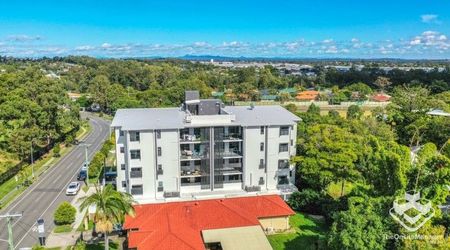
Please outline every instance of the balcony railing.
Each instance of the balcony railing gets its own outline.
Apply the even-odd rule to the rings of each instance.
[[[219,134],[216,139],[219,140],[242,140],[242,134],[238,133],[230,133],[228,134]]]
[[[222,157],[226,157],[230,158],[235,157],[240,157],[242,156],[242,152],[238,151],[229,151],[225,152],[219,152],[218,151],[217,156]]]
[[[208,157],[208,154],[205,152],[193,151],[187,150],[183,150],[181,153],[181,159],[184,160],[196,160],[203,159]]]
[[[209,138],[207,136],[203,135],[201,135],[181,134],[180,138],[180,142],[204,142],[209,141]]]

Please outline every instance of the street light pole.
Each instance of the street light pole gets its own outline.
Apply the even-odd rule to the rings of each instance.
[[[5,218],[7,219],[8,227],[8,239],[7,241],[9,245],[9,250],[14,250],[13,234],[12,229],[12,218],[16,217],[20,217],[23,215],[21,214],[8,214],[10,213],[4,215],[0,215],[0,218]],[[6,240],[1,240],[4,241]]]
[[[34,173],[34,163],[33,148],[33,140],[31,140],[31,156],[30,154],[31,158],[31,163],[32,175],[33,180],[35,176]]]
[[[86,186],[90,187],[89,186],[89,167],[88,154],[88,150],[89,144],[84,144],[85,150],[85,158],[86,174]]]

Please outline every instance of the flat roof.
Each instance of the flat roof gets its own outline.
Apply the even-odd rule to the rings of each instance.
[[[135,109],[118,109],[112,122],[111,127],[119,127],[123,130],[143,130],[166,129],[179,129],[187,127],[193,127],[190,123],[185,123],[184,119],[186,114],[181,108],[139,108]],[[211,124],[211,126],[242,126],[246,127],[251,126],[265,126],[288,125],[292,125],[301,120],[300,118],[284,108],[278,105],[265,105],[263,106],[255,106],[252,108],[248,106],[227,106],[223,109],[231,115],[235,115],[235,119],[231,123],[223,124]],[[208,124],[204,124],[203,126],[208,126]]]
[[[202,231],[203,241],[206,243],[213,243],[220,242],[223,250],[273,250],[265,234],[260,226],[248,226],[246,227],[228,228],[218,229],[204,230]]]

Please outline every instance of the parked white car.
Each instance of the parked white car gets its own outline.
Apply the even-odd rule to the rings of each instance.
[[[66,190],[66,195],[76,195],[80,189],[80,183],[78,182],[71,182],[68,186]]]

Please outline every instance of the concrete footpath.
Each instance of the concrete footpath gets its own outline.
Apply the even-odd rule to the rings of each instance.
[[[82,233],[84,234],[81,236],[82,232],[76,231],[83,222],[84,217],[86,213],[86,209],[80,212],[80,206],[82,202],[82,198],[89,196],[95,192],[95,188],[91,186],[86,193],[82,190],[80,190],[71,203],[77,210],[75,221],[72,225],[72,231],[67,233],[56,233],[52,232],[47,238],[46,243],[46,247],[50,248],[55,247],[63,247],[71,246],[75,245],[77,240],[82,236],[84,241],[88,241],[92,239],[92,232],[88,230]]]

